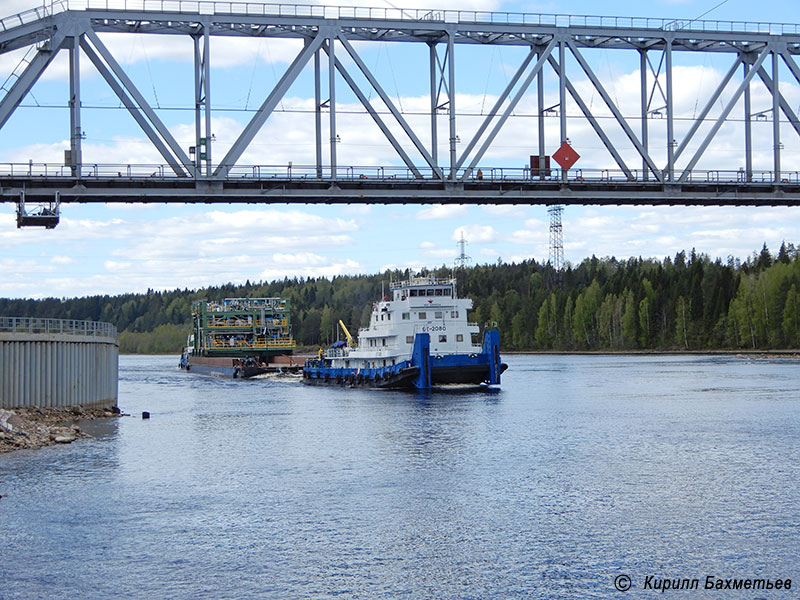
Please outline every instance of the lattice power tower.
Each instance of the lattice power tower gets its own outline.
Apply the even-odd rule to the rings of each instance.
[[[564,262],[563,233],[562,220],[563,206],[559,205],[552,205],[548,207],[548,212],[550,216],[550,233],[549,260],[555,272],[558,274],[563,270]],[[561,276],[557,275],[557,280]]]
[[[471,257],[466,255],[466,247],[467,241],[462,230],[460,239],[458,242],[459,254],[455,260],[455,265],[456,269],[464,269],[469,265],[467,264],[471,261]]]

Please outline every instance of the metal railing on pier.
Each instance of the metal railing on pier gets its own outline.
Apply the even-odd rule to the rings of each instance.
[[[117,328],[111,323],[80,320],[72,320],[24,317],[0,317],[0,332],[19,333],[52,334],[116,338],[117,334]]]

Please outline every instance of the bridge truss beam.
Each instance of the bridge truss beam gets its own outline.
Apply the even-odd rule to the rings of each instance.
[[[0,21],[0,54],[28,47],[32,56],[0,87],[0,131],[60,50],[69,52],[69,160],[65,170],[49,165],[0,165],[0,201],[49,201],[57,192],[60,203],[120,200],[130,202],[350,202],[694,204],[800,204],[799,162],[781,153],[783,119],[800,138],[800,121],[780,89],[781,69],[800,84],[800,26],[766,26],[703,21],[681,22],[652,19],[580,17],[463,11],[429,11],[170,0],[158,4],[160,10],[142,10],[142,0],[118,0],[111,9],[105,0],[80,0],[80,10],[63,0]],[[234,37],[302,40],[303,46],[222,158],[215,162],[211,154],[211,119],[214,109],[211,92],[212,38]],[[190,157],[99,36],[109,32],[190,36],[194,49],[194,157]],[[91,62],[163,158],[168,169],[155,165],[152,177],[142,179],[138,167],[86,164],[82,153],[80,53]],[[241,165],[241,158],[307,66],[313,65],[315,165],[303,178],[276,174],[276,169]],[[458,130],[463,119],[456,110],[456,49],[466,45],[521,47],[528,52],[475,131]],[[430,104],[430,130],[413,126],[366,64],[358,45],[375,41],[427,45]],[[384,175],[398,165],[372,165],[375,174],[353,183],[354,168],[337,164],[337,81],[345,82],[393,149],[406,176]],[[536,94],[539,164],[518,173],[480,177],[477,172],[524,96]],[[731,66],[677,140],[673,97],[675,53],[710,53],[731,58]],[[634,53],[640,66],[639,114],[627,116],[592,66],[588,54],[595,49]],[[544,155],[569,140],[569,119],[584,118],[607,151],[607,163],[566,170],[544,169]],[[759,80],[772,99],[772,164],[760,172],[753,168],[751,88]],[[698,170],[723,125],[743,102],[742,170],[724,165]],[[446,165],[440,164],[438,113],[447,111],[449,156]],[[545,76],[550,72],[558,78],[559,104],[545,108]],[[666,114],[666,142],[654,148],[651,122],[661,113]],[[558,140],[545,140],[545,116],[556,113],[560,122]],[[322,110],[329,111],[328,164],[323,162]],[[585,90],[601,98],[606,115],[593,108]],[[581,113],[568,116],[567,94]],[[386,109],[380,112],[369,99],[373,91]],[[323,78],[327,75],[328,100],[322,100]],[[456,152],[460,134],[466,138],[462,153]],[[722,111],[711,116],[727,92]],[[353,76],[356,72],[368,83],[365,87]],[[576,73],[589,84],[577,85]],[[117,170],[112,181],[106,173]]]

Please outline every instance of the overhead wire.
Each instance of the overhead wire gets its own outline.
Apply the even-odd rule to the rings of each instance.
[[[250,83],[245,101],[245,109],[249,108],[249,101],[252,91],[259,59],[261,51],[261,47],[264,41],[263,37],[259,42],[259,43],[253,63],[253,69],[251,75]]]
[[[239,107],[216,107],[212,112],[225,113],[255,113],[258,109]],[[69,107],[64,104],[43,104],[33,105],[25,103],[18,105],[22,108],[60,109],[65,110]],[[272,112],[280,112],[298,114],[314,114],[314,109],[296,108],[277,108]],[[107,105],[98,105],[82,104],[82,108],[88,110],[128,110],[127,108]],[[194,112],[194,108],[171,106],[158,106],[159,111],[184,112]],[[430,111],[400,110],[401,114],[408,116],[430,117]],[[363,109],[357,110],[337,109],[337,113],[368,116],[367,112]],[[537,113],[514,113],[509,117],[528,118],[539,118]],[[614,115],[592,115],[597,120],[617,120]],[[465,112],[457,113],[465,117],[478,117],[485,116],[478,112]],[[674,121],[693,121],[697,119],[687,116],[683,117],[675,115]],[[637,115],[621,115],[626,119],[634,121],[640,120],[641,116]],[[569,119],[585,119],[584,114],[575,114],[565,116]],[[376,110],[376,114],[387,115],[393,114],[388,110]],[[729,118],[725,120],[736,122],[744,122],[743,118]],[[707,117],[702,121],[716,121],[715,117]],[[557,118],[552,115],[545,115],[551,118]]]
[[[156,107],[160,109],[160,104],[156,88],[154,79],[152,73],[149,60],[143,39],[140,38],[140,42],[142,46],[142,50],[145,60],[145,62],[154,96]]]

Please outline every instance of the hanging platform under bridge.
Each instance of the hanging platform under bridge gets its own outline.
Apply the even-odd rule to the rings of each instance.
[[[35,110],[13,118],[59,53],[67,57],[69,96],[62,99],[64,162],[29,160],[0,164],[0,201],[17,204],[17,225],[54,227],[64,204],[97,202],[232,203],[537,204],[800,205],[800,120],[790,100],[800,83],[800,25],[786,24],[449,10],[348,7],[186,0],[49,0],[43,6],[0,19],[0,56],[16,51],[22,58],[0,86],[0,140],[11,118],[29,119]],[[294,40],[294,58],[276,68],[274,84],[247,111],[237,135],[216,142],[211,115],[231,108],[212,103],[213,58],[214,42],[236,39]],[[155,106],[120,61],[107,37],[122,34],[184,38],[193,48],[193,60],[184,64],[194,78],[194,103],[180,108]],[[83,63],[90,64],[118,105],[100,107],[127,112],[160,159],[155,164],[108,164],[90,152],[86,102]],[[293,112],[282,104],[300,80],[314,108],[294,112],[314,143],[285,164],[274,164],[268,148],[262,164],[252,165],[252,146],[278,112]],[[457,105],[467,83],[470,62],[480,47],[513,50],[516,62],[505,82],[485,98],[480,113]],[[386,76],[365,59],[378,43],[387,54],[417,47],[417,63],[402,54],[397,67],[425,81],[427,109],[404,110],[399,97],[418,94],[418,89],[388,93]],[[692,110],[674,101],[680,65],[699,64],[706,55],[724,67],[712,85],[699,86]],[[383,140],[379,164],[349,165],[340,144],[354,128],[374,127]],[[635,66],[636,94],[621,99],[600,69],[610,57]],[[502,137],[510,130],[521,148],[511,158]],[[172,116],[192,113],[190,126]],[[359,107],[361,122],[353,116],[352,105]]]

